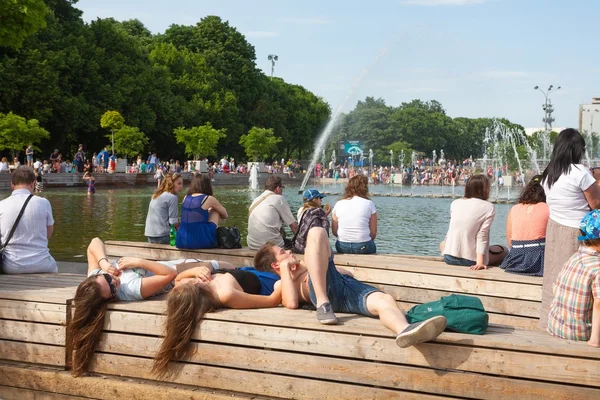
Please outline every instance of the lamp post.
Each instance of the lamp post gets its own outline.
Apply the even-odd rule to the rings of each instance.
[[[274,70],[276,61],[278,61],[278,56],[273,54],[269,54],[271,55],[268,55],[268,60],[271,61],[271,81],[272,79],[274,74]]]
[[[545,102],[542,106],[544,111],[544,116],[543,121],[545,125],[543,141],[543,157],[547,160],[548,154],[549,144],[549,136],[550,130],[555,119],[551,116],[554,110],[550,100],[550,96],[551,92],[556,91],[561,89],[561,87],[554,88],[551,84],[546,91],[542,90],[539,86],[535,86],[533,90],[539,90],[543,94],[545,98]]]

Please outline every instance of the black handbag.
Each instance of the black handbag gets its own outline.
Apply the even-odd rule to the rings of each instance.
[[[222,226],[217,228],[217,239],[219,248],[232,249],[237,249],[242,248],[241,239],[241,234],[239,228],[236,226],[230,227],[226,227]]]
[[[5,250],[15,231],[18,224],[24,213],[26,207],[33,196],[33,194],[30,194],[24,203],[11,230],[8,235],[3,245],[0,241],[0,274],[2,271],[2,263],[4,250]]]

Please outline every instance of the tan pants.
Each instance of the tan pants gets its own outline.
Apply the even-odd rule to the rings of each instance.
[[[550,306],[554,296],[553,291],[553,285],[559,274],[563,266],[568,260],[577,250],[579,246],[577,238],[580,233],[579,229],[563,226],[549,218],[546,233],[546,242],[544,258],[543,290],[540,320],[538,325],[539,329],[546,331]]]

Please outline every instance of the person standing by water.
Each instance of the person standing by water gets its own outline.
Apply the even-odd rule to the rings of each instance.
[[[213,195],[213,191],[210,178],[205,174],[196,174],[193,178],[186,196],[183,201],[182,208],[181,225],[176,237],[176,247],[180,249],[204,249],[217,247],[217,238],[216,231],[222,219],[228,219],[228,212]]]
[[[440,243],[440,250],[447,265],[468,266],[473,270],[486,269],[490,266],[500,265],[509,250],[500,245],[490,246],[489,241],[490,230],[495,214],[495,206],[488,200],[490,193],[490,179],[484,175],[474,175],[467,181],[464,197],[452,202],[450,212],[450,224],[445,240]]]
[[[183,187],[183,177],[179,174],[174,174],[164,178],[161,185],[154,193],[150,202],[145,226],[145,234],[149,243],[170,244],[170,233],[171,225],[178,227],[179,223],[178,211],[179,207],[178,196]]]
[[[28,167],[32,167],[33,165],[33,159],[34,153],[33,146],[34,145],[30,144],[29,145],[26,149],[25,154],[26,152],[26,164]]]
[[[578,131],[572,128],[561,131],[556,140],[550,161],[542,175],[542,183],[546,196],[546,201],[549,207],[549,219],[546,231],[546,243],[544,259],[544,274],[541,313],[538,328],[546,330],[550,305],[554,297],[553,286],[563,266],[577,250],[579,245],[578,241],[580,220],[592,209],[600,209],[600,186],[591,174],[589,169],[581,164],[586,144],[584,139]]]
[[[549,208],[545,202],[546,196],[541,183],[542,175],[535,175],[523,190],[518,200],[518,204],[512,207],[507,217],[506,226],[506,236],[510,250],[507,256],[499,266],[507,272],[524,275],[535,276],[543,276],[546,229],[549,216]]]
[[[82,179],[88,182],[88,186],[87,191],[88,196],[91,195],[95,194],[96,190],[95,189],[95,179],[92,174],[94,169],[93,163],[90,163],[87,167],[86,171],[83,176]]]

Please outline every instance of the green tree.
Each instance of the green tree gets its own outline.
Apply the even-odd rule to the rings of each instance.
[[[40,127],[38,121],[34,119],[26,119],[11,112],[7,114],[0,113],[0,151],[7,149],[12,151],[14,155],[18,155],[18,153],[26,148],[30,144],[37,144],[42,140],[50,137],[50,134],[44,128]]]
[[[213,128],[211,123],[206,123],[205,125],[193,127],[189,129],[186,129],[182,127],[175,129],[174,133],[178,143],[185,144],[185,153],[198,159],[205,157],[217,155],[217,146],[220,139],[226,137],[226,129],[217,129]]]
[[[100,127],[111,130],[111,135],[106,136],[111,139],[112,147],[112,153],[115,154],[115,132],[119,131],[124,125],[125,121],[121,114],[117,111],[106,111],[102,116],[100,122]]]
[[[115,148],[119,149],[119,154],[124,155],[131,159],[137,155],[142,153],[148,145],[148,137],[136,127],[132,127],[125,125],[114,133]],[[110,134],[106,136],[110,138]]]
[[[3,21],[0,25],[0,46],[11,47],[17,49],[21,47],[25,39],[42,28],[46,25],[45,17],[49,11],[43,0],[3,0],[0,9],[0,21]]]
[[[253,161],[258,161],[272,156],[276,149],[278,143],[282,142],[282,139],[275,136],[272,128],[266,128],[252,127],[247,135],[242,135],[239,142],[244,148],[247,156]]]

